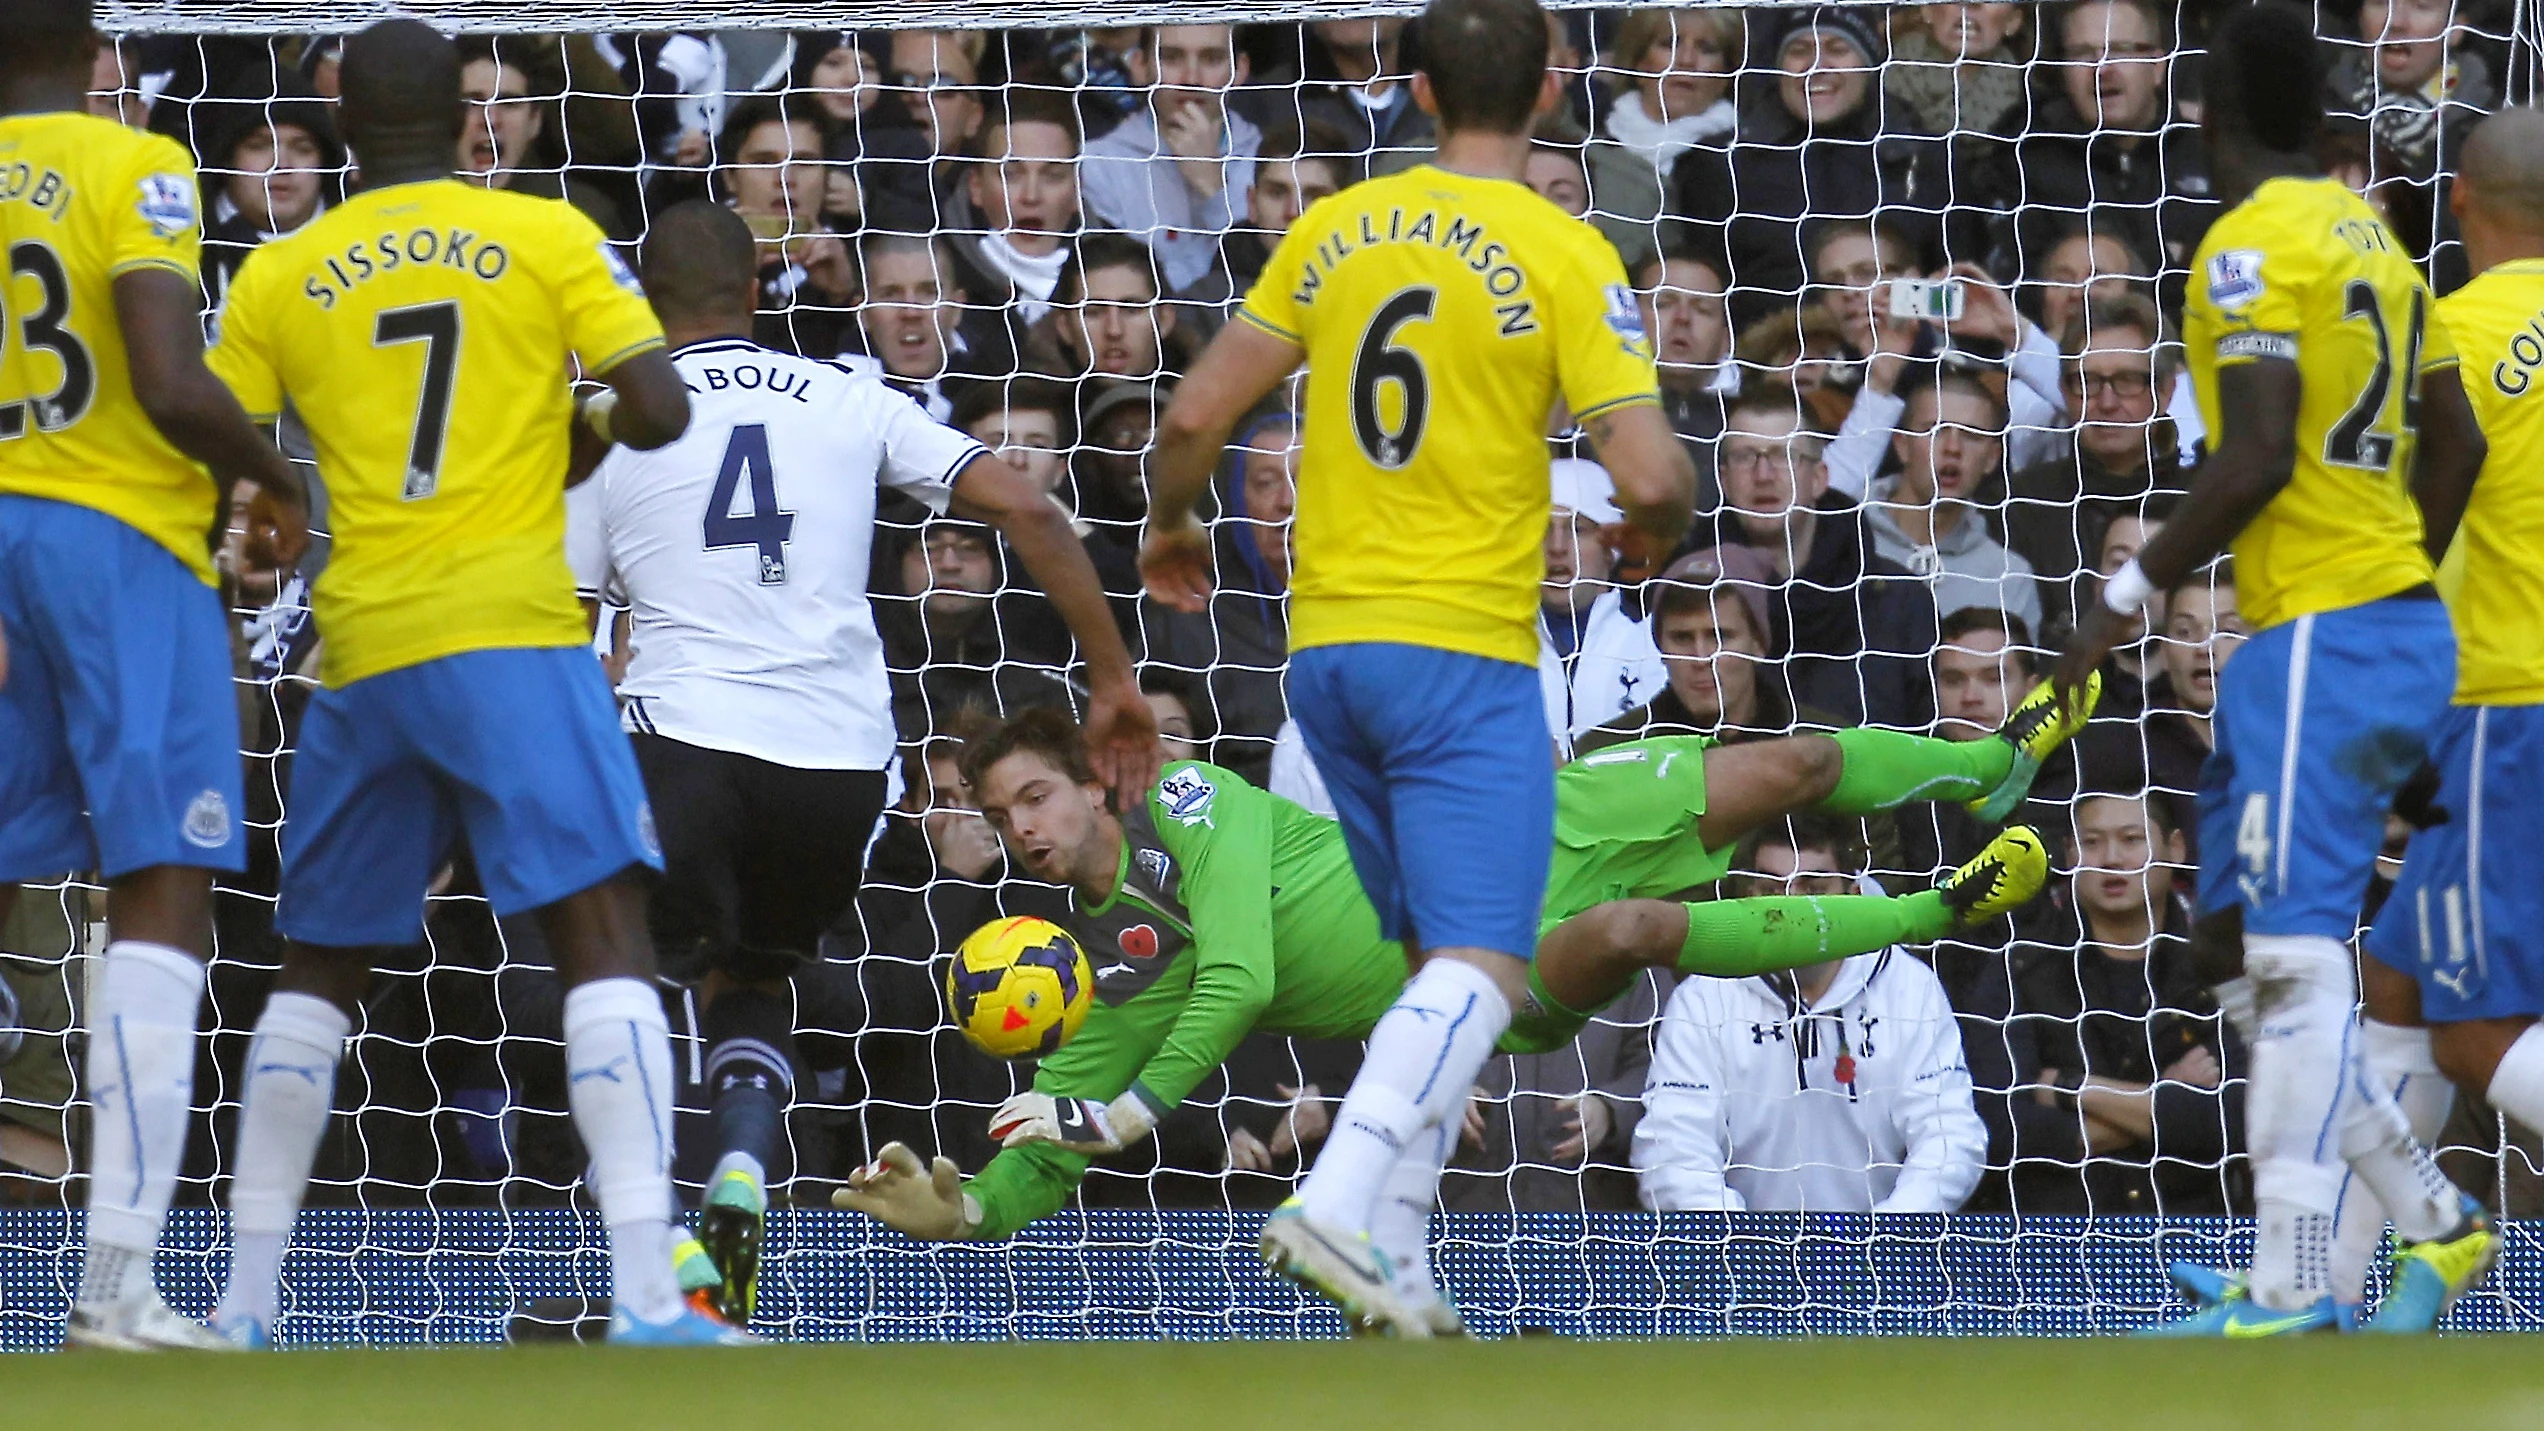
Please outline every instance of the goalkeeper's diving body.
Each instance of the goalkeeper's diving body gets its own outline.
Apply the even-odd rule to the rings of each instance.
[[[1038,708],[967,743],[962,762],[983,811],[1025,870],[1075,890],[1066,924],[1096,967],[1096,1007],[1074,1039],[1041,1061],[1032,1091],[1009,1101],[991,1120],[1006,1149],[966,1183],[948,1158],[926,1169],[906,1146],[890,1144],[835,1199],[915,1237],[1000,1238],[1062,1207],[1092,1159],[1139,1141],[1253,1030],[1315,1038],[1366,1037],[1402,994],[1406,951],[1381,933],[1377,914],[1356,878],[1338,825],[1204,762],[1171,762],[1143,806],[1115,816],[1066,715]],[[2048,698],[2046,685],[2017,709],[1999,740],[1959,744],[1887,731],[1856,730],[1726,747],[1700,737],[1657,737],[1610,748],[1561,768],[1557,778],[1556,843],[1528,999],[1499,1043],[1510,1053],[1561,1048],[1646,967],[1738,978],[1939,936],[2023,904],[2046,879],[2046,858],[2035,832],[2015,826],[1932,890],[1912,895],[1679,901],[1727,873],[1734,845],[1765,822],[1804,810],[1861,815],[1932,797],[1979,798],[2067,738],[2086,718]],[[1355,1322],[1419,1338],[1458,1326],[1429,1276],[1425,1229],[1453,1125],[1403,1159],[1381,1198],[1371,1237],[1388,1285],[1328,1292]]]

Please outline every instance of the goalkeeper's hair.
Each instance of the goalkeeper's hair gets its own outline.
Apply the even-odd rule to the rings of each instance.
[[[0,73],[35,74],[86,66],[90,62],[95,28],[92,0],[7,0],[0,4]]]
[[[1411,67],[1429,79],[1442,133],[1463,130],[1520,135],[1530,128],[1549,55],[1550,38],[1544,11],[1537,0],[1431,0],[1408,30]]]
[[[754,237],[746,221],[730,210],[702,198],[678,202],[654,216],[640,250],[640,274],[647,296],[659,316],[692,319],[748,315],[757,279],[758,257]]]
[[[2261,148],[2278,154],[2312,156],[2323,124],[2324,61],[2309,12],[2285,0],[2266,0],[2231,12],[2211,37],[2205,72],[2205,101],[2227,132],[2242,135]]]
[[[1097,783],[1079,724],[1066,710],[1048,706],[1032,706],[1002,720],[988,721],[959,732],[963,743],[959,767],[967,783],[979,790],[989,770],[1012,754],[1027,753],[1038,756],[1077,785]]]

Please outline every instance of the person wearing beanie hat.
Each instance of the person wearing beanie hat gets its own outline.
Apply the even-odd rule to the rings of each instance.
[[[1900,230],[1925,259],[1976,255],[1980,235],[1954,233],[1955,242],[1941,246],[1944,212],[1951,193],[1948,146],[1918,130],[1906,114],[1883,115],[1879,68],[1889,53],[1879,26],[1852,8],[1825,6],[1794,12],[1776,35],[1774,85],[1742,117],[1735,141],[1727,150],[1692,149],[1677,166],[1674,212],[1705,225],[1721,224],[1732,268],[1734,327],[1741,330],[1771,312],[1789,314],[1808,280],[1803,245],[1807,220],[1877,217]]]
[[[201,148],[206,223],[201,254],[206,312],[217,312],[240,264],[259,245],[299,229],[342,198],[347,158],[327,105],[293,72],[277,76],[274,99],[253,101],[200,101],[189,118]]]

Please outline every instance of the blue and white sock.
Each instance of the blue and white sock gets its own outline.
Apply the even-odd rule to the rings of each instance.
[[[151,1264],[177,1179],[188,1127],[198,1014],[205,977],[204,967],[183,950],[139,941],[119,940],[109,945],[90,1014],[85,1076],[92,1103],[88,1251],[78,1303],[93,1308],[131,1302],[156,1293]]]
[[[2424,1147],[2434,1145],[2452,1106],[2453,1086],[2436,1068],[2429,1030],[2362,1019],[2358,1033],[2366,1077],[2389,1094],[2406,1122],[2409,1137]],[[2385,1206],[2353,1169],[2342,1183],[2334,1236],[2332,1279],[2335,1298],[2351,1305],[2363,1301],[2368,1272],[2382,1241],[2387,1219]]]
[[[680,1313],[680,1297],[670,1258],[672,1122],[672,1071],[667,1022],[659,997],[647,982],[629,977],[584,982],[567,992],[563,1009],[570,1110],[591,1159],[590,1180],[611,1240],[616,1306],[642,1322],[663,1322]]]
[[[1352,1232],[1369,1233],[1380,1189],[1421,1132],[1461,1117],[1476,1077],[1511,1018],[1510,1006],[1489,972],[1455,959],[1434,958],[1423,966],[1371,1033],[1363,1065],[1336,1117],[1334,1127],[1299,1195],[1309,1216],[1328,1226]]]
[[[352,1024],[344,1012],[325,999],[292,991],[273,993],[259,1019],[247,1058],[236,1167],[230,1194],[234,1239],[231,1268],[216,1317],[229,1325],[252,1319],[270,1326],[279,1313],[281,1264],[333,1103],[338,1064]]]

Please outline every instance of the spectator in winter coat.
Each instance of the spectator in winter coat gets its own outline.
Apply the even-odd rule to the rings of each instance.
[[[2166,79],[2173,49],[2168,21],[2151,0],[2086,0],[2067,11],[2057,24],[2057,94],[2038,108],[2029,129],[2013,148],[2013,173],[2000,175],[1989,187],[2002,198],[2019,203],[2016,226],[2020,267],[2032,273],[2079,215],[2121,236],[2140,254],[2156,257],[2166,269],[2184,270],[2219,206],[2211,196],[2206,159],[2195,126],[2176,121]]]
[[[1634,271],[1639,309],[1653,348],[1661,402],[1699,472],[1698,510],[1708,509],[1720,503],[1715,453],[1723,428],[1725,402],[1740,389],[1740,371],[1732,362],[1732,337],[1725,309],[1727,263],[1686,246],[1672,246]]]
[[[239,267],[257,246],[303,227],[342,194],[346,153],[333,127],[330,109],[292,76],[276,81],[285,94],[270,102],[199,102],[192,118],[204,138],[202,176],[206,199],[201,256],[205,311],[216,314]]]
[[[2082,576],[2093,568],[2103,532],[2116,516],[2141,514],[2150,496],[2184,488],[2172,427],[2161,406],[2182,369],[2178,343],[2150,301],[2133,293],[2090,302],[2072,335],[2075,345],[2064,365],[2068,402],[2080,419],[2057,456],[2019,471],[2008,481],[2004,520],[2009,546],[2032,566],[2041,583],[2041,610],[2062,623],[2080,607]]]
[[[2026,62],[2029,57],[2028,7],[2014,3],[1972,3],[1968,0],[1946,0],[1917,7],[1914,26],[1898,36],[1883,80],[1890,97],[1927,132],[1941,136],[1984,135],[2020,127],[2027,117]]]
[[[1733,310],[1740,327],[1776,309],[1789,311],[1806,282],[1801,221],[1808,218],[1883,216],[1897,223],[1919,251],[1934,247],[1951,190],[1947,148],[1900,122],[1884,125],[1877,75],[1886,52],[1876,20],[1850,8],[1823,7],[1797,12],[1777,39],[1778,78],[1772,99],[1744,116],[1737,140],[1727,151],[1693,150],[1679,163],[1676,214],[1720,235],[1733,267]]]
[[[2091,794],[2077,802],[2068,853],[2074,877],[2027,917],[2004,976],[1978,982],[1964,1029],[1994,1167],[2011,1169],[2011,1207],[2022,1213],[2181,1215],[2242,1211],[2242,1172],[2228,1163],[2243,1151],[2242,1045],[2194,971],[2187,936],[2191,910],[2174,885],[2189,856],[2161,801],[2135,794]]]
[[[1628,73],[1630,83],[1620,87],[1604,118],[1604,133],[1649,167],[1663,192],[1672,191],[1679,160],[1693,149],[1723,150],[1731,143],[1739,117],[1731,92],[1746,46],[1746,28],[1737,8],[1655,8],[1632,11],[1617,31],[1613,46],[1618,65]]]
[[[1656,1210],[1947,1212],[1958,1210],[1980,1178],[1988,1136],[1975,1108],[1959,1029],[1934,973],[1905,951],[1896,948],[1740,981],[1690,978],[1673,994],[1657,1034],[1643,1117],[1633,1135],[1633,1158],[1644,1204]],[[1727,889],[1735,894],[1853,894],[1865,854],[1859,839],[1833,818],[1804,816],[1751,837]]]
[[[1129,233],[1152,248],[1170,289],[1179,291],[1200,282],[1209,271],[1221,239],[1241,218],[1263,132],[1227,106],[1228,92],[1247,83],[1250,61],[1234,44],[1234,27],[1224,24],[1145,26],[1141,43],[1155,81],[1148,103],[1088,146],[1079,172],[1088,215],[1095,224]]]
[[[869,230],[857,239],[856,306],[864,351],[880,365],[887,383],[917,401],[934,419],[945,422],[960,403],[967,379],[1004,378],[1015,371],[1016,336],[1004,314],[972,304],[959,281],[959,269],[944,239],[924,234]]]
[[[1873,550],[1861,507],[1828,491],[1824,431],[1813,426],[1792,389],[1762,387],[1744,393],[1728,411],[1721,455],[1725,510],[1715,526],[1724,539],[1752,546],[1774,562],[1781,584],[1769,595],[1773,621],[1770,648],[1785,652],[1794,701],[1835,713],[1845,723],[1925,724],[1925,658],[1935,644],[1935,606],[1923,583]]]

